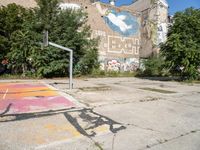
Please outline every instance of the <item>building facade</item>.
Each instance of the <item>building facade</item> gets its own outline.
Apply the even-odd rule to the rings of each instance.
[[[160,43],[162,43],[166,41],[166,37],[168,29],[168,4],[166,0],[136,0],[134,3],[128,6],[121,6],[125,9],[131,10],[137,12],[141,13],[141,41],[140,58],[146,58],[152,55],[153,54],[159,53],[159,47]]]
[[[88,23],[91,27],[92,31],[92,38],[100,38],[99,49],[99,60],[101,65],[101,69],[105,70],[120,71],[132,71],[136,70],[139,66],[139,59],[148,57],[155,53],[159,53],[159,44],[165,41],[166,37],[168,21],[168,3],[164,0],[137,0],[130,5],[127,5],[119,7],[115,7],[115,0],[110,0],[110,4],[101,3],[96,0],[64,0],[59,4],[62,9],[70,8],[77,9],[81,8],[85,10],[88,14]],[[35,7],[36,5],[35,0],[1,0],[0,5],[6,5],[13,2],[26,7]]]

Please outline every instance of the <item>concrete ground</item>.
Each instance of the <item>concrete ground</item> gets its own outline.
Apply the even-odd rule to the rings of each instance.
[[[42,80],[46,83],[61,91],[65,92],[77,100],[75,108],[70,108],[23,114],[3,115],[0,114],[0,149],[5,150],[38,149],[45,150],[132,150],[200,150],[200,84],[191,84],[172,82],[155,81],[133,78],[96,78],[91,79],[78,79],[74,80],[74,89],[71,91],[67,90],[68,85],[66,80]],[[15,81],[4,81],[2,82],[17,82]],[[28,81],[32,83],[37,81]]]

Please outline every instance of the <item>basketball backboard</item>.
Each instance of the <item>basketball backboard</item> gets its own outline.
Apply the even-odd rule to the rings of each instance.
[[[46,47],[47,47],[49,43],[48,40],[48,31],[44,30],[46,31],[43,31],[43,46]]]

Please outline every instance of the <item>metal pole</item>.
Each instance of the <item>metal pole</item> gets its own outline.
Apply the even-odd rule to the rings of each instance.
[[[70,51],[70,79],[69,83],[70,82],[69,87],[70,91],[73,87],[73,83],[72,79],[73,73],[73,51]]]
[[[49,45],[53,46],[57,48],[59,48],[66,51],[70,52],[70,63],[69,78],[69,89],[71,90],[73,87],[73,50],[70,49],[57,44],[50,42],[49,41]]]
[[[50,42],[49,41],[49,45],[56,47],[69,52],[74,51],[70,49],[57,44]]]

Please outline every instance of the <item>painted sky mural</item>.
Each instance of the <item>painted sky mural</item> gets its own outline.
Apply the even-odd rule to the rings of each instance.
[[[136,17],[135,17],[130,13],[126,11],[117,12],[117,11],[113,9],[109,9],[107,8],[103,9],[100,4],[101,3],[95,3],[96,7],[99,12],[103,17],[107,25],[115,32],[119,33],[121,35],[126,37],[134,35],[138,33],[139,29],[139,24]]]
[[[94,3],[94,4],[99,12],[103,17],[105,22],[113,31],[118,33],[123,36],[127,37],[132,36],[138,33],[139,29],[139,24],[136,17],[135,17],[130,13],[128,11],[124,11],[118,12],[116,10],[112,9],[105,8],[105,9],[102,8],[100,3],[98,2]],[[74,9],[79,9],[81,8],[78,4],[62,3],[61,2],[60,7],[61,9],[65,9],[69,8]]]
[[[135,17],[131,14],[128,12],[125,11],[119,12],[114,11],[116,10],[110,9],[108,11],[107,9],[107,14],[108,15],[104,16],[104,19],[107,24],[113,31],[117,32],[122,35],[127,37],[130,36],[137,34],[139,29],[139,25],[137,21],[136,17]]]

